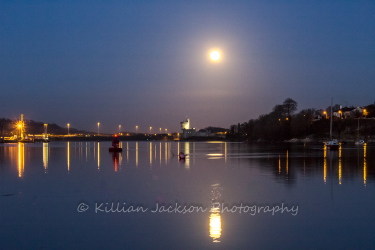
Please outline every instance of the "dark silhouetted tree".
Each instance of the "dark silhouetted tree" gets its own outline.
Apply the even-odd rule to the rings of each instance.
[[[284,102],[282,106],[283,106],[286,114],[289,119],[290,117],[297,109],[297,104],[298,106],[297,102],[290,98],[287,98]]]

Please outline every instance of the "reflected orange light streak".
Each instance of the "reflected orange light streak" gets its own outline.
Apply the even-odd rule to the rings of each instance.
[[[326,183],[327,173],[327,159],[326,157],[327,153],[326,155],[327,151],[327,147],[325,145],[324,150],[324,183]]]
[[[43,143],[43,164],[45,171],[46,174],[48,171],[48,143]]]
[[[168,151],[167,153],[168,147],[168,145],[165,141],[165,146],[164,144],[165,148],[165,163],[167,166],[167,155]]]
[[[225,162],[227,162],[227,142],[225,142],[225,153],[224,151],[225,157]],[[194,151],[195,151],[195,150],[194,149]]]
[[[67,145],[67,162],[68,174],[70,170],[70,143],[68,140]]]
[[[87,155],[88,151],[88,145],[86,141],[86,147],[85,152],[86,150],[85,158],[86,156],[86,163],[87,161],[88,153]]]
[[[118,169],[117,162],[117,158],[115,156],[115,172],[117,172],[117,167]]]
[[[152,142],[149,143],[150,155],[150,166],[152,166]]]
[[[341,146],[340,144],[339,151],[339,185],[343,184],[342,183],[342,168],[341,153]]]
[[[209,219],[210,236],[213,240],[213,242],[220,242],[219,238],[221,237],[221,229],[222,231],[221,224],[221,217],[219,212],[219,208],[213,208],[212,210],[211,208],[211,213]]]
[[[138,167],[138,142],[136,142],[136,167]]]
[[[129,145],[127,141],[127,162],[129,162]]]
[[[363,172],[364,186],[366,186],[367,174],[367,169],[366,154],[367,145],[365,142],[364,147],[364,167]]]
[[[98,140],[98,146],[97,144],[98,150],[98,154],[97,152],[98,158],[98,170],[100,170],[100,143]]]
[[[185,168],[189,169],[190,167],[190,144],[189,142],[185,142],[185,152],[184,152],[187,157],[185,159]]]
[[[24,144],[22,143],[18,143],[18,167],[19,177],[22,177],[24,172]]]
[[[178,142],[177,147],[178,145],[177,154],[181,153],[180,152],[180,142]],[[179,161],[179,157],[177,157],[177,161]]]

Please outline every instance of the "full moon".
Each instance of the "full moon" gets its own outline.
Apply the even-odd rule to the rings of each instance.
[[[214,61],[215,61],[219,60],[220,56],[220,53],[217,51],[212,51],[210,55],[211,59]]]

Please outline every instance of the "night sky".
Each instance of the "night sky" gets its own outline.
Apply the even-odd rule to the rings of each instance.
[[[68,122],[74,128],[97,131],[97,122],[101,123],[101,132],[117,132],[119,123],[125,131],[134,131],[137,124],[140,132],[147,132],[152,125],[154,132],[167,128],[169,132],[179,132],[179,122],[189,116],[193,127],[219,126],[225,127],[254,118],[271,111],[273,106],[280,104],[289,97],[298,102],[298,109],[329,107],[331,96],[336,104],[360,106],[375,103],[375,1],[305,1],[301,0],[291,1],[114,1],[0,1],[0,117],[15,119],[24,114],[25,119],[58,124],[65,127]],[[212,49],[220,50],[222,60],[218,63],[212,63],[208,56]]]

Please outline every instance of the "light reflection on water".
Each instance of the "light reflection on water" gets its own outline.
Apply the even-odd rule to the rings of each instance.
[[[243,150],[231,150],[228,154],[228,143],[223,143],[224,147],[216,148],[211,148],[204,154],[200,148],[196,154],[190,148],[195,148],[196,143],[188,142],[179,143],[161,142],[157,143],[149,142],[146,145],[148,153],[149,165],[152,166],[159,160],[158,165],[161,166],[163,157],[165,161],[164,165],[170,165],[173,157],[180,165],[182,162],[186,169],[190,168],[192,159],[220,160],[223,159],[226,163],[228,159],[237,160],[248,160],[253,161],[257,159],[260,163],[266,159],[277,158],[277,171],[279,175],[282,174],[282,166],[285,165],[285,175],[288,179],[290,165],[289,148],[284,150],[284,155],[280,149],[279,152],[255,152]],[[323,159],[323,166],[322,177],[325,184],[329,173],[337,167],[337,172],[338,184],[341,185],[344,177],[349,177],[353,174],[349,173],[355,170],[350,168],[354,161],[353,155],[356,154],[357,163],[358,167],[363,161],[363,183],[365,186],[367,181],[368,161],[367,156],[368,144],[362,147],[350,148],[344,148],[340,146],[338,151],[331,151],[325,147],[320,150],[314,149],[312,154],[302,155],[302,152],[293,152],[292,161],[303,158],[303,171],[306,175],[306,164],[309,169],[309,162],[319,159],[319,154]],[[90,162],[91,151],[93,154],[93,158],[97,163],[97,169],[100,170],[101,166],[101,158],[108,151],[101,152],[102,147],[100,142],[81,142],[72,144],[72,142],[65,142],[66,152],[67,172],[71,171],[72,148],[75,153],[73,161],[75,163],[83,161],[83,152],[85,152],[85,162]],[[14,163],[17,158],[18,176],[22,177],[25,170],[25,151],[36,146],[30,147],[29,144],[17,143],[17,151],[14,150],[14,144],[5,145],[3,148],[4,156]],[[126,156],[126,165],[132,162],[133,158],[135,162],[135,166],[139,167],[139,154],[143,155],[145,152],[140,152],[144,146],[142,142],[142,148],[139,148],[140,142],[126,142],[126,148],[124,149]],[[45,174],[48,174],[49,164],[51,149],[59,148],[63,143],[41,143],[42,153],[42,163]],[[123,153],[116,153],[113,158],[115,173],[122,164]],[[177,153],[183,151],[187,157],[184,161],[178,159]],[[108,146],[106,142],[102,142],[106,148]],[[343,155],[343,149],[345,151],[349,155]],[[370,147],[370,150],[374,151],[375,147]],[[201,148],[203,143],[198,143]],[[124,142],[120,142],[121,148]],[[164,146],[164,155],[162,152]],[[343,174],[344,168],[346,172]]]
[[[160,142],[158,143],[148,142],[147,147],[150,168],[157,162],[160,167],[164,157],[164,165],[169,165],[171,158],[175,158],[180,165],[182,162],[185,168],[189,169],[191,165],[191,160],[196,159],[219,160],[224,159],[225,163],[229,159],[244,160],[249,159],[251,162],[258,158],[260,163],[266,159],[278,158],[277,165],[277,173],[282,176],[282,165],[285,165],[285,178],[289,178],[290,159],[289,158],[289,149],[286,149],[284,155],[280,149],[279,152],[256,152],[241,150],[233,150],[235,147],[229,149],[228,154],[228,142],[222,143],[224,147],[209,148],[207,152],[203,153],[201,149],[202,143],[182,142],[173,143],[169,142]],[[367,185],[368,163],[367,154],[368,146],[366,143],[363,147],[349,148],[344,148],[340,146],[338,151],[331,151],[325,147],[320,150],[313,149],[314,154],[301,155],[301,153],[293,152],[293,161],[299,158],[303,157],[303,171],[306,175],[306,163],[308,169],[311,168],[308,162],[318,159],[320,154],[323,159],[323,166],[322,177],[325,184],[327,181],[327,176],[336,170],[339,185],[343,184],[343,177],[352,177],[354,169],[350,169],[354,159],[353,155],[357,153],[357,164],[359,167],[361,160],[363,163],[363,185]],[[83,161],[83,152],[85,152],[85,162],[90,162],[90,156],[93,152],[93,159],[97,161],[97,169],[100,170],[101,166],[101,159],[102,155],[108,152],[101,152],[101,142],[82,142],[76,143],[66,142],[66,152],[67,172],[71,172],[71,167],[72,147],[75,153],[78,150],[78,158],[76,153],[74,157],[74,162]],[[16,152],[11,144],[4,146],[4,153],[7,153],[6,157],[13,161],[17,158],[18,176],[22,177],[25,170],[25,150],[27,151],[31,148],[28,144],[18,143]],[[134,158],[136,168],[139,166],[139,154],[143,155],[144,152],[140,152],[139,142],[126,142],[126,165],[130,164]],[[45,174],[48,174],[49,164],[49,160],[51,152],[51,147],[55,149],[55,145],[61,146],[63,143],[42,143],[42,163]],[[114,168],[116,173],[122,163],[123,152],[113,157]],[[184,161],[180,161],[176,155],[182,150],[187,156]],[[199,146],[197,153],[194,153],[196,144]],[[370,150],[374,151],[374,147],[370,147]],[[123,147],[123,142],[120,142],[120,146]],[[193,152],[190,147],[194,148]],[[106,146],[106,142],[102,142]],[[161,152],[164,151],[164,156]]]
[[[52,202],[52,207],[61,207],[70,213],[60,211],[68,221],[76,203],[100,200],[119,200],[124,199],[128,202],[138,202],[151,207],[154,201],[172,205],[176,201],[183,203],[201,204],[209,207],[216,202],[224,202],[228,204],[237,204],[243,202],[250,204],[273,204],[279,202],[296,203],[301,206],[301,215],[287,221],[275,216],[261,220],[262,216],[251,217],[252,223],[244,224],[245,217],[230,215],[221,212],[219,208],[212,208],[200,218],[198,214],[184,215],[190,219],[184,223],[206,221],[198,229],[191,225],[186,228],[190,230],[201,230],[200,240],[209,238],[211,242],[224,248],[234,239],[240,237],[231,232],[237,227],[244,231],[251,230],[253,225],[266,235],[267,231],[262,229],[262,223],[278,227],[282,224],[292,230],[291,226],[304,227],[306,222],[310,220],[310,226],[317,222],[326,220],[327,212],[308,207],[316,205],[313,201],[319,201],[321,206],[334,207],[336,214],[328,218],[334,223],[341,223],[342,216],[346,218],[347,227],[354,227],[361,216],[375,218],[363,205],[364,201],[369,202],[375,193],[374,186],[374,158],[375,148],[369,144],[362,147],[340,146],[339,151],[331,151],[320,145],[285,145],[273,146],[230,143],[166,142],[120,142],[123,153],[109,153],[110,142],[54,142],[39,144],[0,144],[0,184],[0,195],[14,193],[18,200],[17,206],[26,206],[31,198],[38,195],[40,187],[47,187],[41,197],[46,197],[43,206]],[[184,241],[186,236],[192,242],[197,242],[194,234],[173,234],[186,230],[174,228],[167,236],[158,235],[158,239],[167,241],[169,236]],[[15,210],[0,204],[0,222],[12,217]],[[248,246],[266,241],[265,237],[259,236],[250,237],[253,242],[243,239],[239,246]],[[153,224],[147,216],[140,218],[134,214],[135,223],[151,223],[149,227],[156,231],[160,224]],[[31,216],[40,217],[37,209],[29,215],[26,209],[20,216],[26,220]],[[169,215],[158,223],[172,223],[179,218]],[[179,160],[177,156],[180,151],[186,154],[186,160]],[[309,232],[293,231],[303,237],[308,238]],[[62,202],[52,197],[56,195],[63,198],[65,193],[68,197]],[[277,248],[278,237],[275,232],[275,245],[269,245]],[[363,206],[360,215],[354,209]],[[128,228],[126,233],[131,234],[134,228]],[[210,247],[205,242],[201,247]],[[65,175],[69,173],[70,179],[66,179]],[[223,219],[230,222],[223,225]],[[67,195],[64,190],[72,190]],[[118,227],[117,222],[113,222],[114,227]],[[96,220],[95,216],[87,220]],[[87,197],[95,197],[87,201]],[[46,219],[43,223],[51,223]],[[44,234],[49,232],[41,229]],[[39,179],[38,183],[32,180]]]

